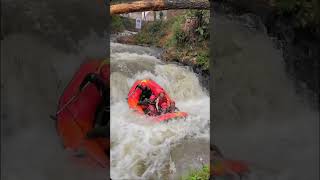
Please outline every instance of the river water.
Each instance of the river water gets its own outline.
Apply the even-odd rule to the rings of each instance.
[[[215,143],[227,157],[249,161],[252,169],[251,179],[284,179],[293,180],[308,179],[313,180],[319,179],[319,143],[319,112],[311,108],[310,103],[295,92],[292,80],[286,74],[281,53],[264,31],[251,28],[243,23],[216,14],[213,19],[215,32],[212,34],[214,67],[211,72],[214,78],[211,110],[214,115],[211,120],[211,133]],[[111,51],[112,71],[111,83],[116,88],[112,88],[112,110],[111,137],[115,139],[112,143],[111,156],[112,162],[111,173],[113,177],[158,179],[175,178],[184,173],[183,169],[200,166],[202,161],[207,162],[209,118],[209,97],[199,84],[197,76],[186,68],[172,64],[166,64],[157,59],[159,51],[153,49],[112,43]],[[108,177],[108,171],[89,168],[85,165],[73,161],[63,149],[54,127],[54,122],[47,117],[55,111],[58,98],[78,67],[86,57],[105,57],[107,40],[85,33],[79,38],[80,42],[79,53],[67,53],[53,47],[52,42],[40,37],[24,33],[17,33],[4,38],[1,43],[1,178],[6,180],[25,179],[41,180],[46,179],[75,179],[80,180],[95,179],[99,180]],[[191,114],[190,118],[182,122],[173,122],[162,125],[155,125],[129,111],[124,99],[134,80],[146,77],[153,78],[168,91],[177,102],[178,108]],[[57,35],[64,34],[58,20],[52,22]],[[48,8],[40,8],[44,12],[34,11],[38,17],[49,17]],[[23,18],[10,19],[14,25],[20,24]],[[72,6],[60,6],[73,15]],[[76,30],[67,30],[72,34],[89,26],[82,26]],[[89,21],[98,24],[104,24],[100,21]],[[45,32],[53,29],[49,28]]]
[[[111,152],[111,178],[116,179],[176,179],[183,175],[192,168],[200,168],[202,164],[209,162],[209,125],[210,114],[209,97],[205,90],[201,87],[197,75],[188,68],[174,64],[166,64],[156,57],[161,53],[156,49],[115,43],[111,43]],[[125,99],[131,87],[137,79],[151,78],[164,88],[175,101],[178,108],[190,114],[186,120],[177,120],[162,124],[155,124],[145,117],[141,117],[130,110]]]

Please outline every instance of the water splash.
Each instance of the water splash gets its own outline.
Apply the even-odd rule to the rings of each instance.
[[[199,83],[198,77],[190,69],[172,64],[166,64],[162,62],[154,56],[155,52],[153,49],[112,43],[111,46],[111,135],[111,177],[117,179],[167,179],[170,177],[176,177],[184,173],[180,167],[183,166],[191,168],[202,164],[195,158],[199,158],[189,152],[190,158],[185,161],[178,161],[186,157],[188,152],[178,148],[178,145],[193,142],[195,152],[199,149],[209,149],[209,97]],[[175,101],[180,110],[188,112],[190,115],[185,121],[181,120],[173,121],[162,124],[156,124],[143,117],[137,115],[129,109],[125,99],[132,85],[136,80],[149,78],[155,81],[166,90]],[[203,158],[209,160],[209,152],[202,154]],[[176,154],[186,154],[179,158]]]

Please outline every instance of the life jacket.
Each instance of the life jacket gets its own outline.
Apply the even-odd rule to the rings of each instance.
[[[140,97],[140,101],[143,101],[145,99],[149,99],[152,95],[153,94],[151,89],[147,90],[145,89],[144,91],[143,89]]]
[[[160,105],[164,103],[168,104],[168,101],[166,97],[165,96],[161,98],[159,96],[159,102],[158,102]]]
[[[167,109],[169,103],[167,98],[166,97],[165,95],[164,97],[160,98],[162,97],[157,97],[159,98],[158,101],[158,107],[159,107],[163,110]]]

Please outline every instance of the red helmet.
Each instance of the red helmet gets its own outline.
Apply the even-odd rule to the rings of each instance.
[[[110,68],[108,64],[104,64],[100,69],[100,75],[104,80],[109,81],[110,72]]]

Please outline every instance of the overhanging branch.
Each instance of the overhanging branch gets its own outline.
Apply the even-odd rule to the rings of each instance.
[[[152,11],[156,11],[174,9],[210,9],[210,4],[208,0],[140,0],[142,1],[137,1],[129,3],[124,3],[111,5],[110,8],[110,15],[127,13],[133,12]]]

